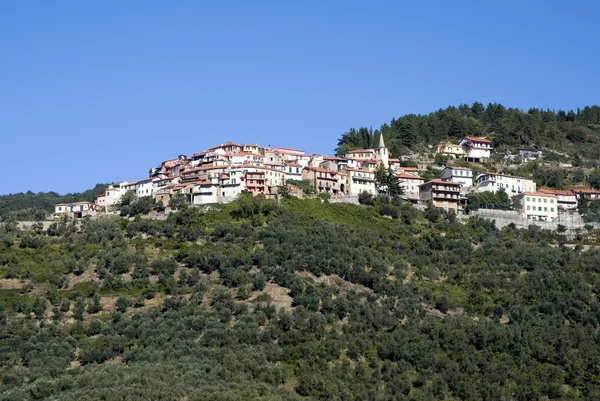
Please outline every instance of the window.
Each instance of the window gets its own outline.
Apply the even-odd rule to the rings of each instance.
[[[544,211],[548,212],[547,211],[547,207],[544,207]]]
[[[538,211],[542,211],[542,207],[540,205],[538,208]]]
[[[554,212],[554,208],[552,206],[550,209],[551,212]]]
[[[528,201],[530,201],[530,197],[526,197],[526,201],[530,202]]]
[[[527,206],[527,210],[530,210],[532,208],[529,206]]]
[[[545,197],[543,200],[544,203],[547,203],[547,199]]]
[[[59,207],[58,210],[61,211],[62,211],[62,207]]]
[[[553,204],[554,203],[554,199],[550,199],[550,203]]]

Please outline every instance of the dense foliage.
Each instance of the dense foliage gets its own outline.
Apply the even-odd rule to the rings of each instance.
[[[3,225],[0,232],[0,305],[0,400],[60,399],[65,400],[168,400],[177,399],[200,400],[401,400],[600,399],[600,303],[597,299],[599,250],[570,246],[563,234],[537,229],[495,228],[493,222],[472,218],[465,223],[433,207],[422,213],[407,204],[379,196],[370,207],[290,198],[277,203],[245,194],[237,201],[205,212],[189,207],[160,220],[109,218],[80,222],[58,222],[45,231],[40,225],[20,232],[14,224]],[[383,205],[389,213],[382,217]]]
[[[532,147],[552,149],[559,155],[564,154],[590,159],[597,159],[600,155],[600,106],[585,107],[574,111],[530,109],[526,111],[513,108],[507,108],[500,104],[489,104],[485,107],[482,103],[476,102],[471,105],[463,104],[457,107],[452,106],[424,115],[408,114],[384,124],[377,130],[363,128],[352,128],[340,137],[336,153],[340,156],[350,150],[358,148],[372,148],[378,141],[379,135],[383,134],[387,146],[394,155],[404,154],[409,150],[415,151],[424,150],[427,146],[450,140],[456,143],[464,136],[485,136],[492,139],[495,147],[498,151],[513,150],[518,147]]]
[[[42,220],[46,218],[48,214],[54,211],[55,204],[79,201],[87,201],[91,202],[95,201],[97,195],[104,193],[108,184],[97,184],[94,188],[81,193],[70,193],[65,195],[61,195],[55,192],[44,192],[34,193],[30,191],[26,193],[20,193],[4,195],[0,195],[0,221],[12,218],[19,220]]]

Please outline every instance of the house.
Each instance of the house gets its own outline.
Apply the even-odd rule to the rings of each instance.
[[[519,150],[518,148],[518,156],[524,161],[532,161],[537,159],[541,159],[543,155],[542,150],[528,149],[524,148],[520,148]]]
[[[122,182],[113,185],[109,185],[105,192],[105,206],[107,210],[116,206],[120,204],[122,196],[129,190],[129,182]]]
[[[464,137],[459,144],[464,150],[465,156],[468,161],[481,162],[489,158],[493,149],[492,142],[485,138],[468,137]]]
[[[556,196],[557,205],[558,209],[564,211],[573,210],[577,210],[577,197],[575,193],[571,190],[564,190],[544,189],[540,189],[538,192],[545,194],[552,195]]]
[[[57,218],[64,214],[66,214],[74,218],[81,218],[86,215],[90,214],[91,212],[95,211],[95,203],[91,202],[83,201],[78,202],[66,203],[60,203],[55,205],[55,211],[53,217]]]
[[[134,193],[137,197],[154,196],[154,187],[152,178],[147,178],[135,182],[135,188],[130,187],[130,190],[134,191]]]
[[[106,210],[106,195],[105,193],[103,194],[97,195],[95,202],[96,208],[96,210]]]
[[[291,179],[292,180],[297,180],[301,181],[302,179],[302,171],[303,167],[299,163],[293,162],[291,162],[286,164],[285,163],[283,171],[285,172],[285,177],[286,181]]]
[[[367,160],[376,159],[377,154],[376,156],[375,150],[371,149],[357,149],[350,151],[344,155],[344,158],[348,159],[357,160]]]
[[[351,196],[356,196],[365,191],[371,194],[376,194],[375,175],[374,171],[357,169],[346,167],[339,171],[340,179],[340,189],[341,193]]]
[[[558,217],[558,208],[556,195],[539,192],[523,192],[512,197],[513,201],[519,201],[521,205],[520,210],[520,214],[526,216],[527,220],[536,221],[552,221]]]
[[[424,183],[424,179],[418,176],[412,174],[406,173],[395,174],[395,179],[397,179],[401,188],[402,188],[404,195],[407,199],[415,202],[420,199],[419,193],[420,194],[419,186]]]
[[[314,189],[319,193],[326,192],[326,193],[337,194],[343,191],[345,187],[340,184],[340,177],[337,173],[321,167],[305,167],[302,171],[302,179],[305,180],[310,181]]]
[[[419,171],[417,167],[401,167],[395,172],[398,174],[406,173],[409,174],[416,176],[419,176]]]
[[[573,188],[573,190],[572,190],[576,195],[578,200],[580,199],[584,199],[588,201],[596,200],[600,199],[600,190],[598,190],[587,188]]]
[[[434,206],[442,208],[446,210],[453,210],[456,214],[458,211],[458,206],[460,195],[460,183],[449,181],[445,181],[440,179],[436,179],[420,185],[419,186],[419,198],[422,203],[432,202]]]
[[[488,172],[477,175],[475,190],[481,192],[488,191],[495,192],[503,188],[509,196],[512,196],[522,192],[536,192],[536,184],[531,180],[520,177],[502,174]]]
[[[451,159],[457,159],[465,157],[465,151],[461,145],[454,144],[449,142],[439,144],[434,147],[434,154],[440,154],[447,157]]]
[[[446,166],[442,172],[442,177],[448,180],[460,183],[461,185],[461,192],[465,193],[468,192],[473,185],[473,172],[471,169],[460,167],[450,166]]]

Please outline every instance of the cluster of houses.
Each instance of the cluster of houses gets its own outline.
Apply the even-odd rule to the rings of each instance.
[[[416,167],[402,167],[399,159],[391,158],[382,136],[374,149],[355,149],[340,157],[308,154],[301,150],[279,147],[263,147],[256,144],[240,144],[228,142],[191,156],[181,155],[175,159],[165,161],[150,170],[149,177],[134,181],[124,182],[109,186],[104,194],[98,196],[95,203],[56,204],[55,216],[65,213],[70,213],[77,217],[96,211],[108,211],[116,208],[124,194],[130,191],[137,197],[152,197],[166,207],[176,194],[180,194],[189,205],[231,202],[243,191],[264,195],[269,198],[277,198],[279,188],[286,184],[293,195],[302,197],[303,191],[292,180],[308,182],[317,193],[327,193],[336,198],[355,198],[362,192],[376,194],[378,190],[374,172],[379,164],[391,170],[403,191],[403,198],[414,203],[431,203],[435,206],[465,214],[469,193],[504,190],[511,197],[521,200],[522,212],[529,220],[552,220],[558,216],[559,210],[571,210],[576,208],[578,195],[593,199],[600,197],[600,192],[587,189],[579,192],[567,191],[537,190],[533,180],[503,174],[485,173],[474,176],[472,169],[452,166],[445,167],[440,178],[425,182]],[[446,156],[480,162],[490,157],[492,150],[492,142],[485,138],[464,137],[458,145],[446,143],[437,146],[435,152]]]

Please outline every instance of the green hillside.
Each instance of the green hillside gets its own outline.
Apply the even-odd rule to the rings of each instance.
[[[44,192],[34,193],[30,191],[26,193],[19,193],[4,195],[0,195],[0,221],[8,219],[12,217],[18,220],[42,220],[46,218],[48,214],[54,211],[55,204],[79,201],[87,201],[91,202],[95,201],[96,196],[104,193],[108,184],[98,184],[93,188],[80,193],[70,193],[65,195],[61,195],[55,192]]]
[[[351,129],[339,138],[336,154],[341,155],[350,150],[358,148],[371,148],[377,143],[379,135],[383,134],[390,152],[395,155],[401,155],[409,152],[426,150],[428,146],[449,140],[456,143],[464,136],[484,136],[492,139],[497,151],[513,150],[519,147],[528,147],[550,149],[565,154],[570,158],[579,157],[589,159],[597,159],[600,155],[600,106],[587,106],[582,109],[565,111],[544,110],[533,108],[526,111],[513,108],[507,108],[500,104],[489,104],[485,107],[482,103],[476,102],[471,105],[463,104],[458,107],[451,106],[425,115],[408,114],[385,123],[375,131],[364,127]]]
[[[72,223],[54,223],[47,231],[36,225],[22,232],[12,223],[0,227],[0,400],[58,399],[63,400],[397,400],[600,399],[600,353],[597,237],[594,231],[580,233],[572,244],[561,234],[537,229],[494,228],[494,223],[473,218],[465,224],[435,208],[419,212],[411,206],[381,199],[373,206],[365,207],[291,198],[278,203],[245,195],[237,201],[208,210],[184,209],[163,220],[109,218]],[[582,242],[593,246],[583,251]]]

